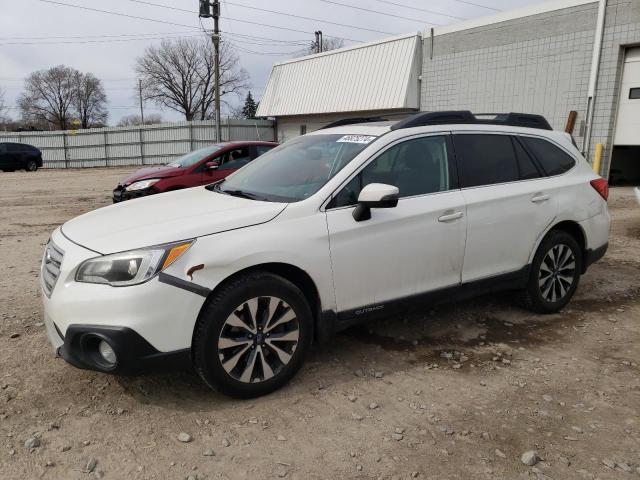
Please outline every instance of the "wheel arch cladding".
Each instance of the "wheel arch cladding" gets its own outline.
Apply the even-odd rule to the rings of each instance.
[[[586,241],[585,234],[582,228],[578,223],[571,221],[563,221],[551,227],[550,231],[563,231],[567,233],[573,237],[576,241],[580,247],[581,252],[581,256],[582,274],[586,271],[587,264],[586,259]]]
[[[321,302],[319,293],[316,284],[308,273],[300,268],[291,264],[274,262],[259,264],[237,271],[224,279],[210,292],[202,306],[200,312],[202,312],[210,299],[226,286],[240,276],[257,271],[271,273],[279,276],[287,280],[300,289],[308,303],[313,316],[313,321],[314,331],[312,335],[318,330],[318,323],[322,317]],[[201,316],[199,312],[198,318]]]

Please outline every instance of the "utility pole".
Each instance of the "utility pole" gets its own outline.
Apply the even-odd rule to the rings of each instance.
[[[144,125],[144,111],[143,106],[142,87],[142,79],[139,79],[139,99],[140,105],[141,121],[141,125]]]
[[[320,53],[323,52],[323,36],[322,31],[314,31],[316,40],[315,41],[316,53]]]
[[[216,135],[216,141],[221,141],[221,127],[220,104],[220,35],[219,28],[220,6],[219,0],[200,0],[200,7],[199,16],[202,18],[214,18],[214,31],[212,36],[212,40],[214,47],[215,91],[215,113]]]
[[[212,36],[212,40],[214,47],[214,51],[215,99],[215,107],[216,141],[221,141],[221,127],[220,104],[220,33],[219,28],[220,6],[219,0],[200,0],[199,18],[214,18],[214,31]]]

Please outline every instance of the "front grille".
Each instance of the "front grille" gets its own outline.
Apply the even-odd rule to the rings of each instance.
[[[42,263],[41,276],[43,289],[48,298],[50,297],[59,276],[62,262],[65,253],[50,240],[45,249]]]

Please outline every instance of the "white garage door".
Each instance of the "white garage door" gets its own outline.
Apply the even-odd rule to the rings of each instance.
[[[640,145],[640,47],[627,50],[625,60],[620,93],[620,97],[616,129],[614,140],[614,145]]]

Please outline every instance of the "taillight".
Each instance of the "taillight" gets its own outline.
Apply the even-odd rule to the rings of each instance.
[[[607,201],[609,192],[609,188],[607,180],[603,178],[598,178],[590,182],[591,185],[605,201]]]

